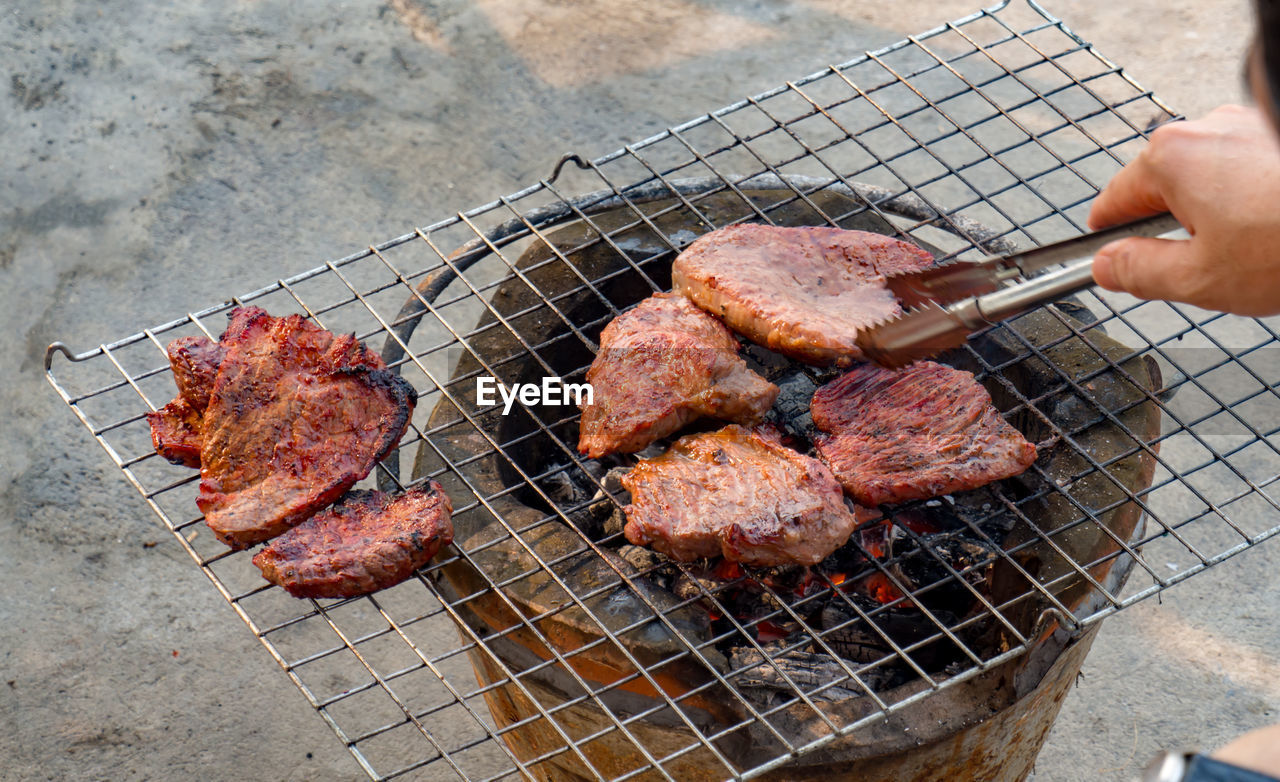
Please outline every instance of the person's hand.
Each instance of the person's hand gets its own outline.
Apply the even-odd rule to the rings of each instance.
[[[1280,778],[1280,725],[1274,725],[1252,731],[1241,736],[1211,753],[1211,757],[1224,762],[1274,777]]]
[[[1096,282],[1106,289],[1126,292],[1144,299],[1166,299],[1243,315],[1260,316],[1280,313],[1280,139],[1258,110],[1236,106],[1221,106],[1200,120],[1171,123],[1153,131],[1149,145],[1111,180],[1093,203],[1088,223],[1093,230],[1169,210],[1192,236],[1187,240],[1129,238],[1108,244],[1094,258],[1093,271]]]

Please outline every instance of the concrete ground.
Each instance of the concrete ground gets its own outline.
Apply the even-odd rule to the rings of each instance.
[[[547,175],[563,151],[595,157],[665,127],[976,9],[977,2],[651,0],[643,4],[553,0],[374,0],[228,3],[43,1],[9,4],[0,13],[0,249],[0,365],[8,369],[0,394],[0,764],[0,779],[355,779],[363,776],[354,761],[46,384],[41,365],[45,345],[59,339],[80,350],[192,311],[517,189]],[[1251,728],[1280,720],[1280,587],[1273,574],[1277,545],[1262,545],[1108,621],[1037,765],[1036,782],[1127,779],[1160,747],[1210,747]],[[1239,64],[1250,21],[1245,0],[1209,0],[1176,8],[1158,1],[1048,0],[1049,8],[1177,110],[1193,116],[1240,95]]]

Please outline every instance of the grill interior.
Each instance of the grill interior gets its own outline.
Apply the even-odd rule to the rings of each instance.
[[[876,226],[955,257],[1046,242],[1082,232],[1090,198],[1173,112],[1036,5],[1017,2],[981,12],[721,109],[595,160],[567,157],[547,181],[308,272],[83,353],[55,343],[46,357],[48,380],[372,778],[514,779],[561,755],[611,778],[675,778],[682,758],[707,756],[714,777],[753,777],[923,701],[938,700],[1025,654],[1048,623],[1076,638],[1105,618],[1276,534],[1277,414],[1276,324],[1096,291],[979,337],[955,360],[978,372],[1012,418],[1060,440],[1076,459],[1069,471],[1042,475],[1036,489],[995,498],[1019,511],[1042,501],[1062,505],[1055,526],[1033,526],[1025,538],[996,541],[979,560],[901,588],[908,603],[997,567],[1012,575],[982,613],[1010,630],[1000,648],[978,649],[965,642],[963,617],[930,616],[927,634],[876,659],[909,668],[923,686],[909,692],[877,684],[870,664],[840,666],[843,679],[807,684],[785,676],[790,700],[763,707],[722,674],[715,691],[750,706],[737,730],[768,737],[744,764],[722,749],[733,731],[691,717],[698,694],[668,693],[658,680],[684,660],[706,658],[712,648],[679,641],[689,606],[721,601],[724,589],[701,587],[684,604],[652,603],[653,622],[614,624],[602,595],[567,590],[563,575],[573,556],[600,543],[580,531],[557,559],[536,548],[548,529],[573,530],[575,508],[546,496],[557,475],[588,469],[573,460],[574,409],[528,408],[502,426],[474,403],[475,377],[489,374],[511,381],[584,369],[600,327],[644,291],[666,288],[671,257],[700,232],[740,221]],[[275,314],[301,311],[333,331],[352,331],[382,352],[421,393],[413,423],[396,454],[368,480],[388,488],[426,474],[447,484],[460,520],[475,522],[418,578],[367,598],[301,602],[263,584],[247,553],[230,553],[205,530],[194,504],[196,473],[167,464],[152,452],[145,415],[174,395],[164,346],[179,335],[219,335],[234,303],[254,303]],[[536,716],[526,724],[495,723],[488,702],[504,682],[528,694]],[[642,764],[605,775],[584,748],[606,739],[641,746]],[[1109,433],[1106,456],[1093,455],[1055,410],[1066,399]],[[657,751],[635,737],[655,717],[686,728],[692,738]],[[544,702],[530,689],[538,672],[555,670],[570,683],[569,706]],[[512,596],[537,579],[557,586],[561,603],[532,614]],[[520,635],[533,638],[548,654],[524,670],[494,652]],[[603,685],[574,663],[615,648],[625,675]],[[867,698],[867,712],[836,716],[820,702],[837,685]],[[556,617],[571,617],[605,640],[548,638],[545,630]],[[675,642],[668,668],[637,655],[625,641]],[[788,734],[776,725],[797,710],[817,716],[823,735]],[[507,746],[513,735],[536,722],[547,738],[532,756]],[[570,720],[577,702],[606,712],[608,725],[584,732]],[[505,549],[539,552],[525,570],[500,569],[490,561]],[[1055,552],[1057,567],[1027,574],[1021,554],[1035,547]],[[618,704],[638,688],[662,693],[653,714]],[[961,653],[939,671],[921,661],[940,639]],[[1103,550],[1072,548],[1083,528],[1112,530]],[[774,596],[775,616],[734,628],[745,636],[765,622],[795,613],[795,601]],[[1106,503],[1082,503],[1073,488],[1094,482],[1111,488]],[[485,633],[467,618],[486,602],[503,612]],[[894,528],[935,561],[946,557],[896,518]],[[1143,511],[1146,523],[1109,528],[1107,513]],[[1017,374],[1032,364],[1049,374],[1030,394]],[[1122,471],[1138,461],[1151,466],[1150,482],[1127,480]],[[471,660],[488,660],[494,683],[479,684]],[[883,630],[894,614],[886,609],[858,619]],[[1159,410],[1158,431],[1136,425],[1143,410]],[[464,567],[475,576],[466,590],[447,578]],[[763,574],[737,574],[723,583],[766,582]],[[1105,400],[1107,383],[1123,386],[1123,400]],[[813,594],[840,587],[824,572]],[[580,262],[595,256],[614,259],[607,269]],[[829,644],[823,628],[808,627],[808,636]],[[476,478],[489,467],[500,473],[493,483]],[[1062,359],[1074,346],[1083,365]],[[1130,571],[1127,587],[1108,575]]]
[[[625,713],[654,734],[624,739],[657,752],[666,771],[676,779],[697,779],[721,758],[732,771],[760,770],[800,746],[815,750],[942,682],[991,671],[1038,644],[1047,665],[1059,648],[1043,644],[1059,620],[1070,625],[1058,643],[1081,631],[1073,617],[1090,614],[1102,604],[1091,583],[1119,586],[1131,561],[1120,556],[1136,529],[1140,508],[1128,499],[1149,485],[1155,458],[1134,445],[1157,437],[1159,412],[1150,395],[1160,384],[1154,365],[1055,307],[991,331],[948,360],[977,372],[1025,435],[1044,444],[1038,466],[1019,478],[939,500],[901,505],[813,570],[751,570],[727,565],[681,565],[626,543],[617,520],[623,499],[604,473],[609,465],[633,465],[632,455],[595,462],[576,455],[576,409],[541,406],[504,416],[460,385],[428,420],[442,435],[438,447],[420,449],[414,475],[441,475],[450,491],[476,491],[493,499],[486,508],[454,516],[463,557],[440,569],[437,583],[471,636],[483,640],[493,659],[472,657],[487,682],[501,688],[488,699],[524,760],[550,779],[630,776],[653,761],[609,738],[610,714]],[[516,262],[525,278],[500,287],[481,323],[506,321],[511,328],[479,332],[454,370],[455,379],[498,373],[507,383],[535,381],[546,372],[579,379],[592,358],[588,341],[621,309],[665,286],[670,254],[664,245],[644,242],[628,209],[591,218],[627,251],[627,260],[577,226],[555,229]],[[705,194],[719,183],[683,181],[679,189],[706,211],[742,211],[741,194],[779,223],[809,223],[818,217],[801,207],[765,208],[813,181],[755,178],[731,193]],[[986,715],[998,686],[990,678],[953,700],[950,720],[918,720],[920,708],[898,714],[915,732],[841,744],[840,755],[901,747],[901,738],[922,742]],[[857,207],[863,198],[910,222],[936,217],[916,204],[897,202],[877,188],[857,186],[817,197],[825,211],[845,210],[842,226],[893,232],[894,224]],[[746,353],[781,387],[812,390],[835,375],[751,347]],[[568,746],[522,722],[545,715],[598,729],[577,734],[582,757],[562,757]],[[689,231],[679,199],[647,201],[664,236]],[[808,410],[804,391],[774,409]],[[1038,664],[1010,676],[1036,682],[1044,670]],[[814,430],[779,417],[803,442]],[[548,299],[560,301],[555,317],[536,317]],[[588,291],[577,279],[608,280]],[[1081,383],[1091,386],[1088,400],[1076,392]]]

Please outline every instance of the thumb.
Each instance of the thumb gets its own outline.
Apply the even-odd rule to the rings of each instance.
[[[1132,237],[1105,245],[1094,257],[1092,268],[1095,282],[1102,287],[1114,291],[1126,292],[1142,299],[1163,299],[1187,302],[1187,297],[1194,295],[1201,286],[1197,285],[1200,272],[1195,267],[1190,240],[1178,240]]]

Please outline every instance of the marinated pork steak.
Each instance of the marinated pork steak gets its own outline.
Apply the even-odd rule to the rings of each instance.
[[[880,234],[823,227],[778,227],[745,223],[714,231],[697,239],[675,259],[672,272],[673,285],[704,310],[722,319],[729,327],[761,345],[810,364],[848,366],[863,355],[854,342],[859,329],[901,313],[896,297],[882,284],[885,275],[932,266],[932,256],[921,248]]]
[[[175,399],[155,412],[147,414],[154,446],[157,452],[172,463],[199,468],[202,442],[202,420],[224,352],[221,341],[216,342],[204,336],[179,337],[168,344],[167,351],[178,394]],[[385,368],[381,357],[350,337],[342,337],[344,348],[348,353],[350,363],[363,363],[375,368]],[[247,312],[264,312],[259,307],[241,308]]]
[[[375,491],[352,491],[337,504],[277,537],[252,558],[264,578],[300,598],[325,598],[354,597],[390,587],[410,577],[416,569],[426,564],[442,547],[452,542],[451,501],[440,485],[433,481],[410,488],[397,496]]]
[[[613,452],[635,452],[703,416],[747,424],[759,423],[778,395],[778,388],[754,373],[738,355],[739,344],[727,328],[677,293],[658,293],[613,320],[602,331],[599,350],[585,377],[593,388],[592,404],[583,405],[578,449],[594,459]]]
[[[866,506],[932,497],[973,488],[1023,472],[1036,459],[1036,447],[1002,418],[986,391],[970,373],[926,360],[900,370],[887,370],[869,364],[859,366],[816,391],[810,408],[815,426],[825,433],[814,440],[820,457],[826,462],[851,498]]]
[[[179,395],[171,402],[147,416],[151,429],[152,442],[157,452],[172,463],[198,468],[200,464],[201,435],[203,415],[222,356],[222,351],[218,343],[203,336],[175,338],[166,348]]]
[[[838,482],[821,462],[783,446],[774,431],[731,425],[716,432],[682,436],[664,455],[641,461],[621,479],[632,496],[624,511],[628,521],[623,532],[632,544],[647,545],[678,561],[723,555],[726,559],[758,566],[794,564],[811,565],[821,561],[847,540],[857,523],[843,499]]]
[[[194,409],[187,400],[179,396],[158,410],[147,414],[153,445],[158,454],[172,463],[194,468],[200,468],[200,453],[202,445],[203,411]]]
[[[185,399],[193,409],[202,412],[207,407],[215,378],[223,356],[223,350],[219,343],[203,336],[177,338],[168,344],[167,350],[179,397]]]
[[[277,319],[254,307],[233,310],[230,325],[220,340],[224,353],[202,423],[201,478],[197,502],[216,537],[236,549],[275,537],[330,504],[369,472],[397,443],[408,424],[417,397],[411,385],[392,373],[351,335],[335,335],[295,314]]]

